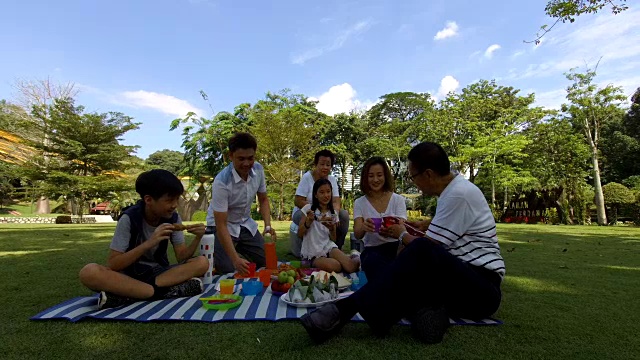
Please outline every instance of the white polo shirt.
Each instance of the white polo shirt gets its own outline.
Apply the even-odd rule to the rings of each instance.
[[[427,231],[427,236],[442,243],[449,252],[463,261],[477,267],[482,267],[497,272],[502,278],[505,273],[505,266],[498,243],[495,220],[484,196],[480,189],[462,176],[458,175],[450,182],[438,198],[436,213]]]
[[[208,208],[207,221],[207,226],[215,226],[214,212],[227,212],[227,227],[231,236],[238,238],[242,227],[247,228],[254,236],[258,229],[258,225],[251,217],[251,206],[255,199],[257,193],[267,193],[264,170],[261,164],[255,162],[246,181],[242,179],[235,169],[232,163],[223,169],[215,178],[212,187],[212,200]]]
[[[305,197],[308,204],[312,204],[313,194],[313,186],[315,182],[311,171],[307,171],[302,177],[297,187],[295,195]],[[330,174],[328,177],[332,187],[332,198],[339,197],[339,190],[337,182],[336,177]],[[299,208],[295,205],[292,214],[294,214]]]

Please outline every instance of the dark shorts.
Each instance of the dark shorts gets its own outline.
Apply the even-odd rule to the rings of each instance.
[[[132,267],[127,269],[123,271],[124,274],[130,277],[148,284],[154,285],[156,277],[170,269],[178,265],[177,264],[165,266],[158,265],[152,266],[144,264],[136,263]]]

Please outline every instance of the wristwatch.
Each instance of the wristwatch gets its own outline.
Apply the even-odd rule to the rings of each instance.
[[[402,232],[398,238],[399,241],[404,244],[403,239],[404,235],[408,234],[408,230],[407,232],[406,230]]]
[[[268,232],[272,229],[270,225],[266,225],[268,226],[265,226],[264,232]]]

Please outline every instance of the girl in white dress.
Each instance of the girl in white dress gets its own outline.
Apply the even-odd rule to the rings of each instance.
[[[332,187],[331,182],[327,179],[318,179],[313,186],[313,194],[312,203],[304,206],[301,210],[303,215],[299,223],[298,236],[303,239],[301,251],[302,258],[310,261],[312,266],[328,272],[339,272],[343,271],[349,273],[358,271],[360,263],[358,258],[351,258],[342,252],[335,243],[336,237],[336,229],[338,221],[337,215],[333,208],[332,199]]]

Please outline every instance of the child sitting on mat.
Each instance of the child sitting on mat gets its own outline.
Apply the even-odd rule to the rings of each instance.
[[[176,176],[166,170],[156,169],[142,173],[137,179],[135,187],[141,198],[134,206],[127,208],[118,220],[111,244],[106,266],[93,263],[84,266],[79,275],[82,284],[92,290],[100,292],[98,303],[100,309],[125,305],[137,300],[153,300],[178,297],[191,297],[203,292],[203,284],[199,278],[208,270],[209,262],[204,256],[192,257],[205,231],[205,224],[182,225],[180,217],[176,212],[179,198],[184,190],[182,183]],[[170,266],[167,254],[169,241],[172,246],[179,264]],[[187,247],[183,233],[184,229],[195,235],[195,239]]]
[[[333,208],[332,199],[332,187],[331,182],[327,179],[318,179],[314,184],[312,194],[313,194],[312,203],[304,206],[301,211],[304,214],[299,223],[298,236],[303,239],[301,251],[302,258],[310,261],[312,266],[328,272],[339,272],[343,271],[351,273],[359,270],[360,262],[358,257],[352,258],[343,253],[336,244],[336,231],[337,215]]]

